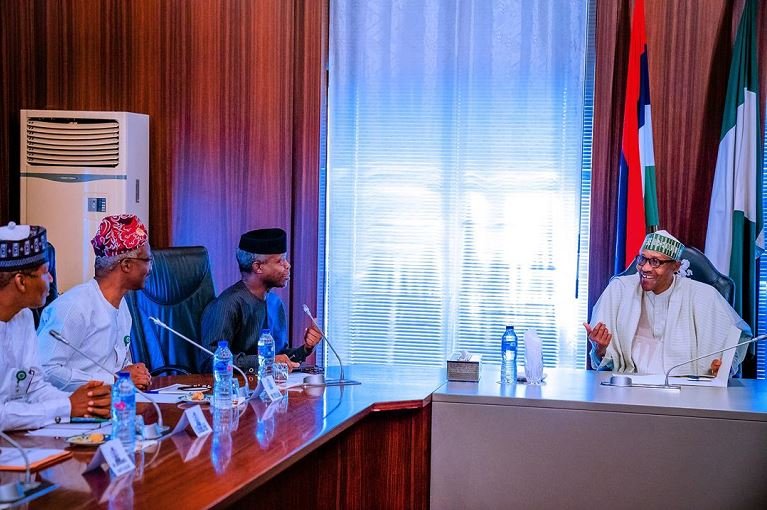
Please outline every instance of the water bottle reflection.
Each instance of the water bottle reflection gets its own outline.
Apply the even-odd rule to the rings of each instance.
[[[232,453],[232,431],[237,428],[238,415],[237,411],[230,408],[224,409],[212,408],[213,422],[213,436],[211,448],[211,461],[216,472],[220,474],[225,471],[230,462]]]

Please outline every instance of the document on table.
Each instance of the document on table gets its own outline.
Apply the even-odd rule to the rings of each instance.
[[[156,389],[151,391],[151,393],[156,394],[170,394],[185,395],[191,392],[200,391],[207,391],[211,389],[211,385],[194,385],[182,384],[178,383]]]
[[[106,433],[111,429],[111,422],[102,422],[100,423],[64,423],[54,424],[35,430],[28,431],[26,435],[38,437],[58,437],[67,438],[77,435],[84,434],[96,431]]]
[[[24,451],[28,457],[31,469],[36,469],[44,465],[47,465],[72,456],[72,453],[66,450],[58,449],[34,448],[25,448]],[[7,471],[22,471],[26,469],[26,463],[19,449],[3,447],[0,451],[0,470]]]
[[[151,399],[153,399],[156,403],[161,404],[174,404],[179,402],[180,398],[189,392],[184,392],[184,394],[174,393],[154,393],[150,394]],[[141,403],[150,403],[150,400],[145,396],[139,393],[136,393],[136,402]]]
[[[279,387],[283,389],[288,389],[302,386],[304,383],[304,378],[308,376],[309,374],[295,371],[289,374],[287,382],[278,384]]]

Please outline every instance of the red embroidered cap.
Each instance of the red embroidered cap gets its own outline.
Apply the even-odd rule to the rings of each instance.
[[[96,234],[91,241],[96,257],[113,257],[137,249],[148,242],[148,233],[146,227],[137,216],[130,214],[106,216],[100,223]]]

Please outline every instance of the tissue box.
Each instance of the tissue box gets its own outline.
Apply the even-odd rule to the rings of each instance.
[[[447,377],[449,381],[478,382],[480,377],[481,354],[473,354],[469,360],[463,360],[447,359]]]

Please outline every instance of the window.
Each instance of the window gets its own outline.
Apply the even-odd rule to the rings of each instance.
[[[767,297],[767,258],[763,255],[759,261],[759,278],[757,312],[757,334],[764,334],[767,330]],[[767,341],[763,340],[756,342],[756,379],[767,379]],[[763,150],[762,173],[763,213],[767,221],[767,151]],[[763,147],[767,147],[767,123],[764,123],[763,143]]]
[[[589,2],[424,0],[416,2],[332,0],[331,5],[327,169],[324,177],[325,213],[324,306],[327,330],[344,362],[441,365],[452,350],[464,349],[483,354],[484,361],[499,362],[500,340],[506,324],[514,324],[521,339],[526,330],[535,328],[543,340],[546,366],[584,367],[586,342],[582,324],[587,316],[587,302],[594,14]]]

